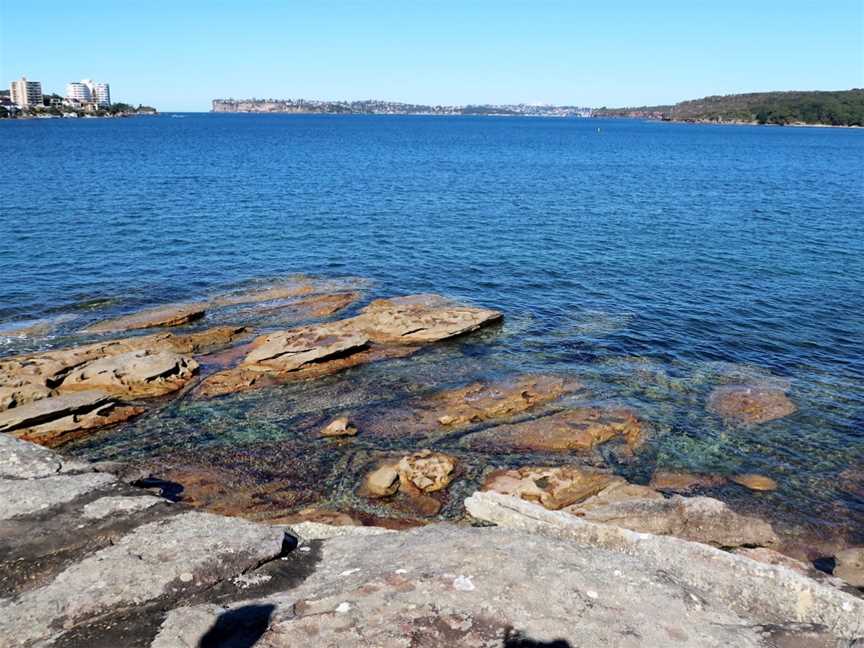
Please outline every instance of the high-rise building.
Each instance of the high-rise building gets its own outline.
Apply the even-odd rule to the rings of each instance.
[[[67,84],[66,89],[66,98],[77,100],[78,102],[85,103],[90,102],[92,99],[90,88],[83,82],[72,82]]]
[[[93,103],[101,107],[106,107],[111,105],[109,84],[105,83],[98,83],[90,79],[85,79],[80,82],[72,82],[66,85],[66,98],[75,100],[83,104],[89,103]]]
[[[106,107],[111,105],[109,84],[105,83],[96,83],[91,88],[92,99],[97,105]]]
[[[13,103],[24,109],[31,107],[42,105],[42,91],[40,82],[32,81],[28,81],[24,76],[19,80],[12,81],[11,86],[11,98]]]

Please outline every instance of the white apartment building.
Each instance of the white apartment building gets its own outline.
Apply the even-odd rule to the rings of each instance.
[[[76,100],[82,104],[93,103],[101,107],[106,107],[111,105],[109,84],[105,83],[97,83],[90,79],[86,79],[79,82],[72,82],[66,85],[66,98]]]
[[[32,81],[28,81],[24,76],[19,80],[11,81],[11,101],[22,109],[42,105],[42,91],[40,82]]]
[[[91,101],[91,92],[89,87],[83,82],[72,82],[67,84],[65,96],[68,99],[73,99],[81,103],[86,103]]]

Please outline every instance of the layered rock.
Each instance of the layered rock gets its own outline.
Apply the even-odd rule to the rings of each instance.
[[[170,327],[186,324],[204,317],[207,305],[202,303],[180,304],[161,306],[97,323],[86,328],[83,332],[90,333],[102,333],[127,331],[161,327]]]
[[[395,504],[411,513],[425,517],[437,514],[442,507],[442,499],[430,495],[447,488],[456,476],[457,462],[455,458],[442,453],[425,449],[397,459],[380,461],[378,466],[367,474],[361,483],[359,494],[365,497],[376,498],[390,497],[398,493],[400,497]]]
[[[784,390],[777,387],[753,385],[724,385],[714,389],[709,396],[707,406],[708,411],[718,415],[729,422],[743,424],[754,424],[763,423],[790,415],[797,411],[797,407],[789,398]]]
[[[586,407],[572,409],[518,423],[496,426],[468,436],[465,441],[469,447],[476,449],[501,449],[522,451],[587,452],[599,445],[614,439],[621,439],[631,451],[642,444],[642,424],[632,411],[624,409],[607,409]]]
[[[441,297],[424,295],[372,302],[356,317],[264,335],[254,341],[251,350],[238,366],[218,372],[207,378],[196,392],[201,397],[211,397],[289,381],[324,376],[355,366],[383,359],[410,355],[413,347],[467,333],[501,318],[500,312],[455,305]]]
[[[161,351],[139,350],[99,359],[69,373],[59,388],[61,392],[96,389],[133,399],[147,398],[161,396],[175,391],[181,388],[194,376],[198,369],[198,363],[194,360],[172,352]]]

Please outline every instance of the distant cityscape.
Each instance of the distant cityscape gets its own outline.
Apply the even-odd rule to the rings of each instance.
[[[89,79],[68,83],[62,96],[56,93],[44,94],[41,81],[32,81],[23,76],[11,82],[9,90],[0,90],[0,117],[35,117],[39,118],[74,117],[124,116],[136,114],[156,114],[156,110],[152,107],[140,105],[137,108],[124,103],[111,103],[110,84]]]
[[[592,117],[592,109],[587,107],[522,104],[491,104],[458,106],[417,104],[379,100],[335,101],[296,99],[213,99],[211,112],[226,113],[300,113],[325,114],[415,115],[472,115],[562,117]]]

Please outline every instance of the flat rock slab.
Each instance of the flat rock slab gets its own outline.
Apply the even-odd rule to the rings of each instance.
[[[824,585],[785,567],[765,564],[706,545],[677,538],[636,532],[612,525],[590,522],[563,511],[550,511],[536,504],[513,497],[487,492],[477,492],[464,501],[467,511],[475,518],[512,529],[568,540],[574,553],[582,552],[586,547],[608,549],[616,556],[632,556],[646,562],[649,573],[665,573],[667,578],[683,584],[688,594],[696,595],[695,603],[705,600],[720,601],[723,606],[745,616],[750,622],[790,626],[795,623],[813,624],[827,628],[838,638],[864,639],[864,600]],[[644,590],[636,588],[629,593],[641,603]],[[773,646],[786,644],[766,643],[757,645]],[[668,645],[649,642],[641,645]],[[732,641],[729,645],[747,645]]]
[[[194,360],[170,351],[154,351],[144,349],[98,359],[70,373],[63,382],[60,388],[61,392],[83,389],[99,389],[109,393],[130,398],[145,398],[161,396],[178,390],[197,373],[198,363]]]
[[[85,329],[85,333],[100,333],[126,331],[160,327],[179,326],[199,319],[204,316],[207,304],[188,304],[170,305],[146,310],[125,316],[100,322]]]
[[[84,413],[92,410],[111,401],[111,396],[102,390],[84,390],[79,392],[43,399],[0,413],[0,432],[6,432],[37,425],[70,415]]]
[[[111,516],[133,513],[167,502],[162,498],[153,496],[144,495],[140,496],[106,496],[84,505],[82,514],[85,519],[102,519]]]
[[[114,544],[71,566],[43,587],[25,592],[15,599],[0,601],[0,646],[28,646],[51,641],[71,629],[113,609],[143,604],[165,596],[179,597],[183,592],[201,590],[217,582],[241,573],[279,555],[283,548],[284,532],[280,529],[263,526],[241,520],[196,512],[189,512],[167,519],[142,525]]]
[[[258,648],[284,648],[311,645],[322,648],[444,646],[476,647],[525,646],[676,646],[700,648],[776,646],[776,630],[764,624],[787,620],[783,631],[796,638],[820,637],[811,627],[795,627],[792,618],[739,608],[725,598],[722,586],[716,590],[678,577],[652,556],[621,553],[606,548],[579,546],[568,540],[503,528],[466,528],[438,524],[409,532],[363,537],[334,538],[324,542],[316,571],[294,590],[225,607],[211,604],[176,609],[168,615],[150,648],[174,648],[213,645],[254,645]]]
[[[0,479],[30,479],[50,476],[63,472],[86,469],[87,465],[83,463],[64,459],[59,455],[40,446],[22,441],[7,434],[0,433]]]
[[[80,496],[116,481],[112,475],[101,473],[89,473],[78,475],[55,475],[27,481],[8,479],[0,479],[0,520],[10,519],[19,516],[33,514],[75,499]]]
[[[273,333],[262,337],[253,342],[253,349],[242,362],[243,366],[252,367],[261,366],[262,370],[285,372],[295,371],[310,363],[317,362],[336,355],[349,353],[364,348],[368,343],[368,338],[364,335],[356,333],[345,333],[334,330],[326,324]]]

